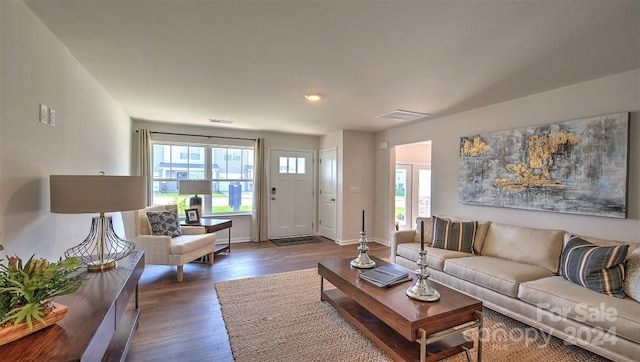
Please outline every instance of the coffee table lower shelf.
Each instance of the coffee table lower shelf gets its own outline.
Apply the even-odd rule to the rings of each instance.
[[[410,341],[406,339],[371,313],[338,289],[331,289],[322,291],[322,299],[327,301],[347,320],[351,323],[392,358],[397,361],[420,361],[420,345],[415,341]],[[473,348],[474,341],[461,333],[457,333],[432,343],[428,344],[426,362],[437,361]]]

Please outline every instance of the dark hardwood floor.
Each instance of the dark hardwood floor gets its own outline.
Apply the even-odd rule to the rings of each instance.
[[[327,240],[317,243],[276,247],[272,242],[232,244],[231,253],[223,253],[216,256],[213,265],[191,263],[184,266],[184,283],[176,283],[176,266],[146,265],[139,286],[139,300],[142,311],[139,326],[133,337],[126,361],[233,361],[226,330],[214,286],[215,282],[311,268],[316,268],[319,261],[337,258],[354,257],[358,256],[357,245],[339,246],[332,241]],[[369,243],[369,254],[378,257],[389,257],[389,247],[374,243]]]

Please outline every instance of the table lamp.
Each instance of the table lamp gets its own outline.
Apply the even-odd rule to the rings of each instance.
[[[182,194],[196,195],[190,198],[189,203],[190,207],[198,209],[198,214],[201,218],[203,216],[202,211],[202,198],[197,195],[200,194],[211,194],[211,180],[179,180],[179,193]]]
[[[93,217],[90,233],[83,242],[65,251],[65,258],[77,257],[81,260],[82,264],[87,266],[89,272],[102,272],[116,267],[116,261],[125,257],[135,250],[135,244],[119,237],[114,231],[111,216],[104,216],[108,212],[114,212],[136,210],[146,207],[146,180],[144,176],[109,176],[102,175],[50,175],[50,209],[52,213],[72,214],[89,213],[99,213],[99,217]]]

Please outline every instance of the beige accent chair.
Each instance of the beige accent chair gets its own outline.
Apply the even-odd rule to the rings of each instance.
[[[213,252],[216,244],[216,235],[212,233],[206,233],[205,227],[197,226],[181,226],[182,235],[174,238],[162,235],[152,235],[147,215],[148,211],[156,212],[172,210],[177,210],[177,205],[158,205],[139,210],[121,212],[125,231],[125,238],[135,243],[137,250],[144,250],[146,263],[150,264],[171,265],[177,265],[177,282],[183,282],[183,265],[201,257],[208,256],[208,264],[212,265],[214,258]]]

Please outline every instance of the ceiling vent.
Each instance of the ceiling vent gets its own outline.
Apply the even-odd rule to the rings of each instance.
[[[404,121],[411,121],[419,119],[425,117],[429,116],[429,114],[417,112],[402,110],[396,110],[379,116],[379,118],[383,118]]]
[[[234,122],[229,120],[214,119],[210,119],[209,118],[210,122],[214,123],[227,124],[231,124]]]

